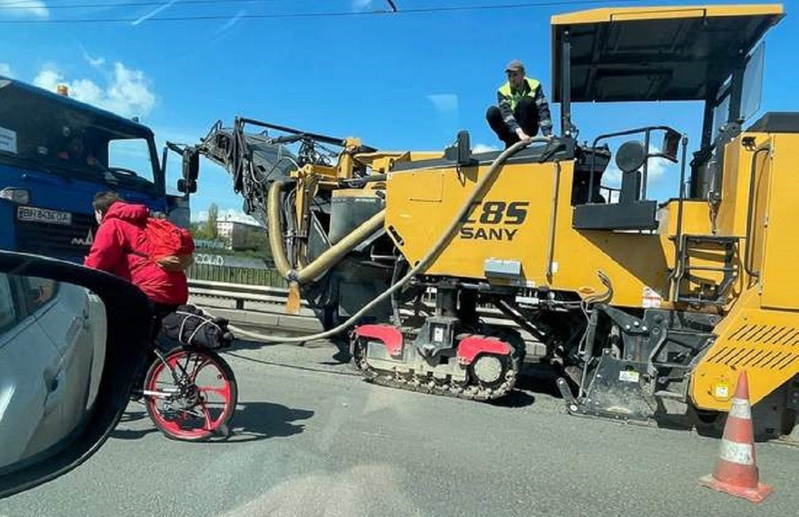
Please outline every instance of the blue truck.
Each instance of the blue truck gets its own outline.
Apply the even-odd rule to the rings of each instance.
[[[114,190],[128,201],[144,204],[154,212],[164,213],[177,224],[187,227],[189,223],[189,195],[196,190],[196,161],[188,154],[184,155],[182,177],[177,183],[178,195],[168,194],[166,186],[166,162],[169,149],[180,152],[175,144],[167,143],[160,163],[154,132],[136,119],[129,119],[70,98],[66,88],[53,92],[0,75],[0,249],[45,255],[80,263],[90,249],[97,227],[91,202],[98,191]]]

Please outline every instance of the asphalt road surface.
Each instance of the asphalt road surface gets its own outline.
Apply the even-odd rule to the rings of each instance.
[[[174,517],[237,516],[592,516],[780,516],[795,515],[799,506],[799,449],[779,444],[757,444],[761,479],[776,491],[760,506],[698,486],[695,480],[713,470],[719,441],[689,432],[633,426],[564,415],[560,400],[553,398],[554,384],[545,379],[524,384],[528,388],[508,405],[496,406],[366,385],[343,361],[348,358],[333,347],[259,346],[243,343],[225,355],[238,375],[240,404],[232,424],[234,435],[223,443],[186,443],[169,440],[154,428],[141,405],[133,402],[112,438],[89,462],[55,481],[0,502],[0,517],[170,516]]]

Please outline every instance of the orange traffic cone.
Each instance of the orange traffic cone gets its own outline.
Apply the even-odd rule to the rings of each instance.
[[[699,478],[700,485],[757,503],[761,502],[772,492],[772,488],[759,482],[759,472],[756,462],[756,456],[754,444],[754,435],[746,372],[742,370],[724,429],[719,455],[713,474]]]

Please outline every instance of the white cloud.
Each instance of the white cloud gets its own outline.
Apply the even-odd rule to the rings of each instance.
[[[14,76],[11,69],[10,65],[6,63],[0,63],[0,75],[13,78]]]
[[[662,158],[653,158],[649,160],[648,167],[648,175],[650,179],[654,180],[658,180],[666,174],[669,168],[674,165]]]
[[[458,129],[459,101],[457,94],[447,93],[435,94],[427,95],[426,98],[433,104],[435,111],[435,126],[437,131],[446,139],[453,139]]]
[[[97,58],[92,57],[84,47],[81,44],[80,46],[82,50],[84,59],[94,68],[101,68],[105,63],[105,59],[101,57]]]
[[[80,101],[88,103],[126,117],[139,116],[147,116],[154,107],[156,99],[150,88],[150,82],[142,71],[129,69],[123,64],[118,62],[113,65],[113,72],[105,73],[107,84],[103,87],[88,79],[67,80],[65,76],[53,66],[48,66],[41,70],[32,82],[37,86],[54,92],[59,84],[68,85],[70,97]],[[86,54],[87,60],[94,66],[99,68],[104,58],[91,58]]]
[[[453,115],[458,113],[458,96],[455,94],[435,94],[433,95],[428,95],[427,99],[431,101],[439,113],[443,115]]]
[[[647,176],[648,174],[647,182],[654,182],[659,180],[668,172],[669,168],[673,166],[670,162],[662,158],[650,158],[648,161]],[[615,158],[608,165],[605,173],[603,176],[603,184],[609,186],[618,188],[621,184],[622,174],[621,170],[615,165]],[[650,145],[650,153],[657,153],[661,150],[655,146]]]
[[[480,143],[478,143],[473,147],[472,152],[476,154],[477,153],[481,153],[498,151],[499,149],[497,147]]]
[[[40,0],[0,0],[0,12],[5,15],[12,16],[18,16],[31,15],[38,18],[49,18],[49,10],[44,2]]]

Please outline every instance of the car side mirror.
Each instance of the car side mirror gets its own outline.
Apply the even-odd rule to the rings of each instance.
[[[670,129],[665,132],[661,152],[664,158],[674,163],[679,163],[678,155],[680,143],[682,138],[682,134]]]
[[[465,166],[474,165],[476,161],[472,156],[470,141],[470,134],[466,131],[459,131],[455,145],[445,148],[445,158],[456,163],[460,166]]]
[[[196,193],[197,189],[197,182],[194,180],[180,178],[177,183],[177,188],[179,192],[191,194]]]
[[[198,179],[199,171],[199,153],[194,147],[188,147],[183,151],[182,166],[182,174],[184,179],[194,182]]]
[[[43,484],[72,470],[92,456],[104,443],[127,407],[135,372],[143,365],[151,324],[148,300],[139,289],[117,277],[68,262],[34,255],[0,251],[0,421],[0,499]]]

